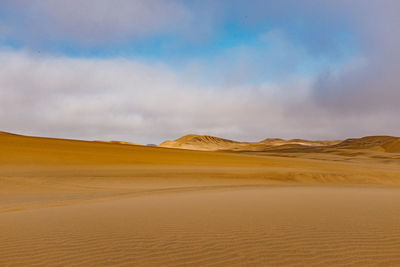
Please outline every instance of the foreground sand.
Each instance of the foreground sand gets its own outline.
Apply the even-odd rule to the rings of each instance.
[[[400,266],[400,171],[399,154],[374,151],[340,150],[333,153],[257,153],[207,152],[169,149],[120,144],[39,138],[0,134],[0,266],[57,266],[142,265],[146,266],[207,265],[293,265],[300,266],[321,265],[353,266],[367,265]]]
[[[155,193],[136,197],[127,197],[117,200],[22,211],[0,214],[0,266],[25,266],[29,265],[46,266],[68,265],[83,266],[113,265],[118,266],[142,265],[149,266],[184,265],[224,265],[229,266],[248,265],[343,266],[400,266],[400,190],[388,188],[352,187],[286,186],[246,186],[205,188],[182,192],[167,190],[162,194]]]

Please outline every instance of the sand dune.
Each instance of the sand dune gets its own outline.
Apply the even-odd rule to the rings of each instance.
[[[276,138],[268,138],[258,143],[260,143],[271,146],[293,145],[312,146],[325,146],[334,145],[340,143],[340,141],[332,141],[328,140],[320,141],[313,141],[301,139],[295,139],[287,140]]]
[[[382,146],[386,152],[396,153],[400,153],[400,140],[398,139],[385,144]]]
[[[221,150],[244,151],[267,151],[291,148],[302,149],[306,152],[310,151],[313,152],[323,149],[327,150],[338,149],[368,149],[386,152],[400,152],[400,138],[388,136],[372,136],[360,138],[356,138],[348,139],[343,141],[333,140],[313,141],[301,139],[296,139],[286,140],[278,138],[268,138],[259,142],[240,142],[211,136],[193,135],[186,135],[174,141],[166,141],[160,144],[160,147],[176,148],[196,150],[206,150],[210,151]]]
[[[373,265],[398,266],[400,245],[400,193],[400,156],[398,152],[398,139],[383,137],[347,140],[337,145],[316,145],[287,144],[263,151],[202,151],[153,147],[111,142],[98,142],[32,137],[0,133],[0,266],[68,266],[129,265],[150,266],[209,265],[240,266],[259,265],[348,266]],[[233,141],[205,138],[211,143],[237,144]]]
[[[338,143],[341,141],[312,141],[300,139],[296,139],[286,140],[278,138],[268,138],[259,142],[243,142],[235,141],[218,137],[203,135],[187,135],[172,141],[166,141],[160,144],[160,147],[175,148],[198,150],[206,150],[210,151],[221,150],[248,151],[261,151],[273,147],[292,145],[307,146],[322,146],[333,145]]]
[[[400,152],[400,138],[396,137],[388,136],[368,136],[370,137],[356,138],[352,139],[348,139],[334,146],[338,148],[353,149],[368,149],[387,152]]]
[[[223,188],[176,193],[157,194],[134,198],[127,198],[111,201],[0,214],[0,223],[2,230],[0,237],[0,266],[60,265],[65,266],[132,266],[179,266],[183,265],[206,266],[398,266],[400,262],[400,193],[398,189],[345,187],[254,187]]]
[[[303,148],[281,148],[267,152],[217,152],[186,150],[120,144],[21,136],[3,133],[0,137],[0,194],[2,198],[0,205],[0,211],[21,210],[44,206],[65,205],[83,200],[87,201],[105,198],[116,198],[121,195],[134,194],[139,190],[151,190],[178,187],[205,186],[219,184],[225,185],[252,184],[351,184],[400,185],[400,155],[396,153],[389,153],[372,150],[367,151],[342,149],[305,152]]]
[[[295,154],[297,158],[301,154],[318,155],[324,157],[328,154],[343,155],[353,156],[357,154],[377,158],[397,159],[400,155],[375,154],[377,152],[400,153],[400,138],[389,136],[372,136],[348,139],[341,141],[335,140],[331,141],[327,140],[323,141],[312,141],[300,139],[295,139],[287,140],[276,138],[268,138],[259,142],[239,142],[211,136],[187,135],[176,140],[163,142],[159,147],[175,148],[205,151],[226,151],[259,152],[264,152],[276,155],[280,154],[280,156],[284,155]]]
[[[249,143],[245,143],[231,140],[212,136],[203,135],[186,135],[175,140],[173,141],[166,141],[160,144],[159,147],[176,148],[186,149],[201,150],[211,150],[232,149],[243,146]]]

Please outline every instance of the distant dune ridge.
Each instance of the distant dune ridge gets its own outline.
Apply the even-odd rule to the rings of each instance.
[[[96,141],[94,142],[107,143],[114,144],[129,145],[141,145],[139,144],[131,142],[119,141],[112,140],[114,141]]]
[[[316,140],[294,139],[286,140],[278,138],[267,138],[258,142],[244,142],[206,135],[189,134],[181,137],[173,141],[164,141],[157,147],[168,148],[173,148],[190,150],[211,151],[225,150],[238,151],[271,152],[332,152],[336,150],[368,150],[380,152],[400,153],[400,137],[388,136],[369,136],[358,138],[351,138],[343,140]],[[143,146],[129,141],[112,141],[90,141],[97,143],[123,145]],[[0,131],[0,136],[7,137],[28,137],[21,135]],[[64,140],[68,141],[68,139],[47,138],[54,140]],[[30,137],[33,138],[43,138],[41,137]],[[156,147],[156,145],[147,145]]]
[[[343,140],[316,140],[294,139],[286,140],[278,138],[267,138],[258,142],[244,142],[206,135],[189,134],[181,137],[173,141],[164,141],[157,147],[206,151],[230,150],[235,151],[274,152],[272,151],[293,152],[330,152],[341,149],[360,150],[368,150],[381,152],[400,153],[400,137],[388,136],[369,136],[358,138],[351,138]],[[141,144],[130,142],[129,141],[87,141],[97,143],[123,145],[143,146]],[[5,137],[29,137],[8,132],[0,131],[0,136]],[[68,139],[47,138],[51,140],[63,140],[68,141]],[[147,145],[155,148],[158,145]],[[31,138],[44,138],[42,137],[30,137]]]
[[[226,150],[233,149],[251,144],[246,142],[240,142],[222,138],[212,136],[204,135],[198,135],[190,134],[179,138],[174,141],[166,141],[160,144],[159,147],[176,148],[186,149],[201,150],[219,150],[223,149]]]
[[[396,137],[388,136],[367,136],[369,137],[357,138],[347,139],[340,143],[334,146],[335,148],[358,149],[369,149],[386,152],[399,153],[400,151],[400,138]]]
[[[198,175],[204,171],[214,173],[211,177],[244,177],[283,182],[289,181],[294,182],[318,183],[323,182],[358,183],[399,184],[397,170],[400,157],[400,137],[378,136],[349,139],[342,141],[310,141],[298,139],[287,140],[279,139],[266,139],[256,143],[235,141],[211,136],[189,135],[180,138],[174,141],[166,141],[158,147],[145,146],[118,141],[105,142],[97,141],[85,141],[53,138],[33,137],[0,132],[0,173],[16,175],[17,171],[45,166],[63,166],[67,168],[71,166],[97,166],[103,167],[126,166],[133,168],[151,167],[151,175],[158,176],[155,166],[163,166],[158,169],[164,174],[170,172],[171,168],[185,168],[184,172],[176,171],[174,177],[186,176],[186,171],[194,166],[203,168]],[[377,164],[388,170],[388,175],[382,176],[380,170],[365,172],[366,168],[360,168],[361,164],[365,164],[369,167]],[[226,175],[223,171],[212,168],[228,169]],[[237,168],[234,172],[228,168]],[[350,167],[349,163],[357,164]],[[136,171],[135,176],[141,173]],[[16,169],[12,166],[20,166]],[[394,165],[394,169],[388,165]]]
[[[242,142],[206,135],[186,135],[174,141],[166,141],[160,144],[160,147],[213,151],[218,150],[253,151],[258,151],[297,149],[301,150],[303,147],[305,151],[321,151],[321,148],[330,149],[369,149],[386,152],[400,152],[400,138],[389,136],[373,136],[358,138],[347,139],[343,141],[339,141],[335,140],[313,141],[301,139],[296,139],[286,140],[278,138],[268,138],[259,142]],[[309,148],[319,148],[318,150],[314,150]]]
[[[278,138],[268,138],[264,140],[257,142],[245,142],[235,141],[218,137],[205,135],[199,135],[189,134],[191,135],[186,135],[173,141],[166,141],[160,144],[160,147],[177,148],[185,149],[202,150],[207,150],[211,151],[218,150],[239,150],[261,151],[265,149],[273,147],[293,145],[304,146],[323,146],[336,144],[341,141],[312,141],[300,139],[296,139],[286,140]]]

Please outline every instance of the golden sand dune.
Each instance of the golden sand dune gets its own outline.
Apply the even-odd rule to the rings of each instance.
[[[0,137],[0,191],[2,198],[0,205],[0,211],[27,209],[43,205],[62,205],[85,199],[112,198],[127,194],[136,194],[138,190],[150,190],[168,187],[190,187],[194,185],[208,186],[218,184],[228,185],[247,184],[364,184],[387,185],[400,185],[400,155],[396,153],[388,153],[372,150],[364,151],[339,148],[335,150],[304,151],[302,147],[281,148],[265,152],[232,152],[224,151],[218,152],[185,150],[120,144],[21,136],[2,133]]]
[[[301,139],[296,139],[286,140],[278,138],[268,138],[258,143],[265,144],[271,146],[293,145],[313,146],[325,146],[334,145],[340,143],[340,141],[331,141],[327,140],[323,141],[313,141]]]
[[[400,152],[400,138],[396,137],[388,136],[371,136],[355,139],[348,139],[334,146],[338,148],[355,149],[369,149],[387,152]]]
[[[347,139],[343,141],[339,141],[335,140],[313,141],[301,139],[296,139],[286,140],[278,138],[268,138],[259,142],[239,142],[212,136],[192,135],[186,135],[174,141],[166,141],[160,144],[160,147],[213,151],[221,150],[267,152],[302,152],[306,153],[313,152],[335,152],[338,150],[348,149],[355,150],[363,150],[367,149],[377,151],[385,152],[400,153],[400,138],[388,136],[371,136],[360,138]]]
[[[210,150],[233,149],[241,146],[249,144],[247,143],[239,142],[227,139],[212,136],[202,135],[186,135],[181,137],[174,141],[166,141],[160,144],[160,147],[175,148],[189,149],[198,150]]]
[[[293,145],[309,147],[310,146],[326,146],[338,144],[341,141],[312,141],[300,139],[296,139],[286,140],[278,138],[268,138],[259,142],[241,142],[212,136],[202,135],[186,135],[174,141],[166,141],[160,144],[160,147],[176,148],[198,150],[207,150],[211,151],[220,150],[249,151],[259,151],[266,150],[270,148],[274,148],[280,146],[284,146]]]
[[[293,144],[274,146],[278,150],[254,151],[201,151],[142,146],[111,142],[95,142],[33,137],[0,133],[0,266],[100,266],[144,266],[212,265],[235,266],[263,265],[312,266],[352,266],[369,265],[398,266],[400,245],[400,157],[397,139],[373,142],[384,149],[376,149],[376,145],[353,145],[359,141],[346,141],[341,144],[324,146]],[[210,143],[229,142],[211,139]]]
[[[400,139],[397,139],[383,145],[382,146],[386,152],[396,153],[400,153]]]

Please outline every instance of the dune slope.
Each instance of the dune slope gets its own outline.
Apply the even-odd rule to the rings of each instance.
[[[222,138],[212,136],[202,135],[186,135],[173,141],[166,141],[160,144],[160,147],[175,148],[189,149],[198,150],[228,150],[248,143],[244,143]]]
[[[2,133],[0,137],[0,192],[2,199],[0,203],[0,211],[28,209],[43,206],[65,205],[80,200],[88,201],[105,198],[115,198],[122,195],[134,195],[167,187],[191,188],[195,186],[253,184],[357,184],[400,185],[400,172],[399,155],[395,153],[373,152],[368,154],[340,149],[336,152],[304,152],[302,148],[291,148],[294,152],[279,152],[280,150],[269,152],[218,152],[172,149],[115,143],[106,143],[22,136]],[[386,143],[387,149],[395,150],[397,143]]]
[[[339,148],[354,149],[374,149],[378,150],[383,148],[385,146],[390,146],[391,143],[396,142],[400,140],[400,138],[389,136],[367,136],[369,137],[347,139],[335,146],[335,147]]]
[[[309,146],[307,151],[299,144],[287,145],[286,150],[266,151],[201,151],[142,146],[112,142],[94,142],[34,137],[0,133],[0,266],[102,266],[148,266],[215,265],[236,266],[263,265],[282,266],[315,265],[320,266],[399,265],[400,233],[398,228],[400,215],[400,167],[398,154],[373,149],[363,153],[360,149],[332,148]],[[379,145],[388,150],[396,151],[398,143],[394,140]],[[215,144],[238,145],[234,142],[209,138],[208,142]]]

